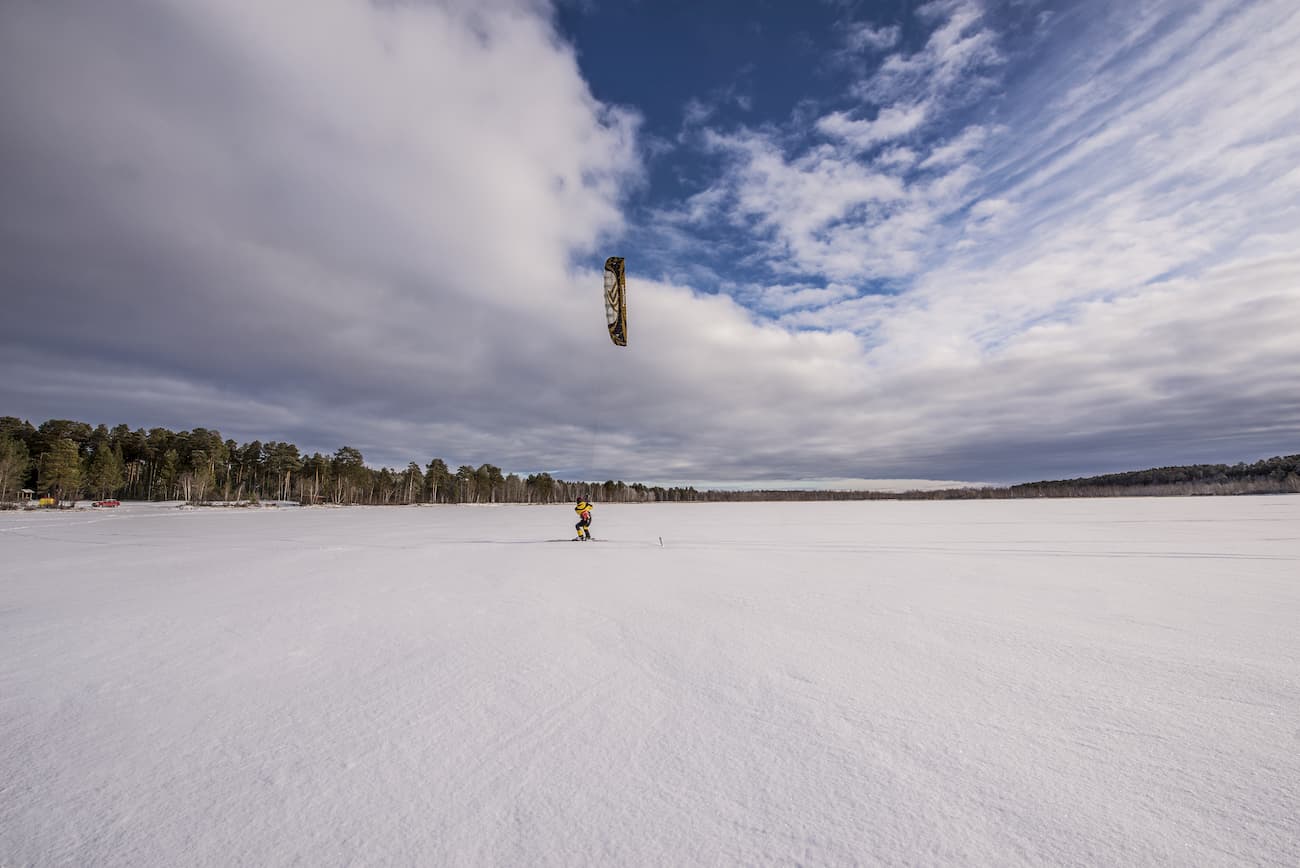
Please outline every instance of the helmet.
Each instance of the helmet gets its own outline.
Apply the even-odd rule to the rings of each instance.
[[[584,502],[586,498],[580,497],[578,497],[575,502],[576,504],[580,504]]]

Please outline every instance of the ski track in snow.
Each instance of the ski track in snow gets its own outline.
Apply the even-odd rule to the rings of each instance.
[[[0,513],[0,865],[1197,865],[1297,865],[1300,839],[1300,497],[901,503],[596,505],[597,544],[546,545],[571,527],[569,506],[223,510],[128,504],[112,512]]]

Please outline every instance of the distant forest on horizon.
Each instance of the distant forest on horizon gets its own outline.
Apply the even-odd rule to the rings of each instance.
[[[330,455],[304,455],[295,444],[276,441],[239,444],[206,427],[177,432],[162,428],[145,429],[52,419],[35,426],[14,416],[0,417],[0,504],[12,503],[24,488],[68,502],[84,498],[237,503],[277,500],[313,504],[395,505],[421,503],[558,503],[586,497],[605,502],[701,502],[988,499],[1040,497],[1151,496],[1300,493],[1300,454],[1274,457],[1250,463],[1163,467],[1075,479],[1033,482],[1002,487],[976,487],[909,492],[780,490],[700,491],[692,487],[663,487],[617,481],[566,481],[541,472],[523,477],[487,463],[451,469],[440,457],[401,468],[368,468],[360,451],[345,445]]]

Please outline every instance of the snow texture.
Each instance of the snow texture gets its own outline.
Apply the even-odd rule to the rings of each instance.
[[[1300,496],[1270,497],[906,503],[596,505],[595,544],[572,543],[572,506],[196,509],[129,504],[113,512],[0,513],[0,865],[219,865],[1297,865],[1300,842]]]

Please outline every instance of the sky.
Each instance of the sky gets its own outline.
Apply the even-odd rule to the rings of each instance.
[[[1015,482],[1184,463],[1245,461],[1300,451],[1300,32],[1300,9],[1290,0],[763,2],[240,0],[21,1],[0,5],[0,415],[217,430],[233,440],[290,440],[309,452],[358,447],[372,466],[444,461],[575,478],[739,486],[854,487],[872,480]],[[629,347],[616,348],[606,335],[600,268],[610,254],[627,258]]]

